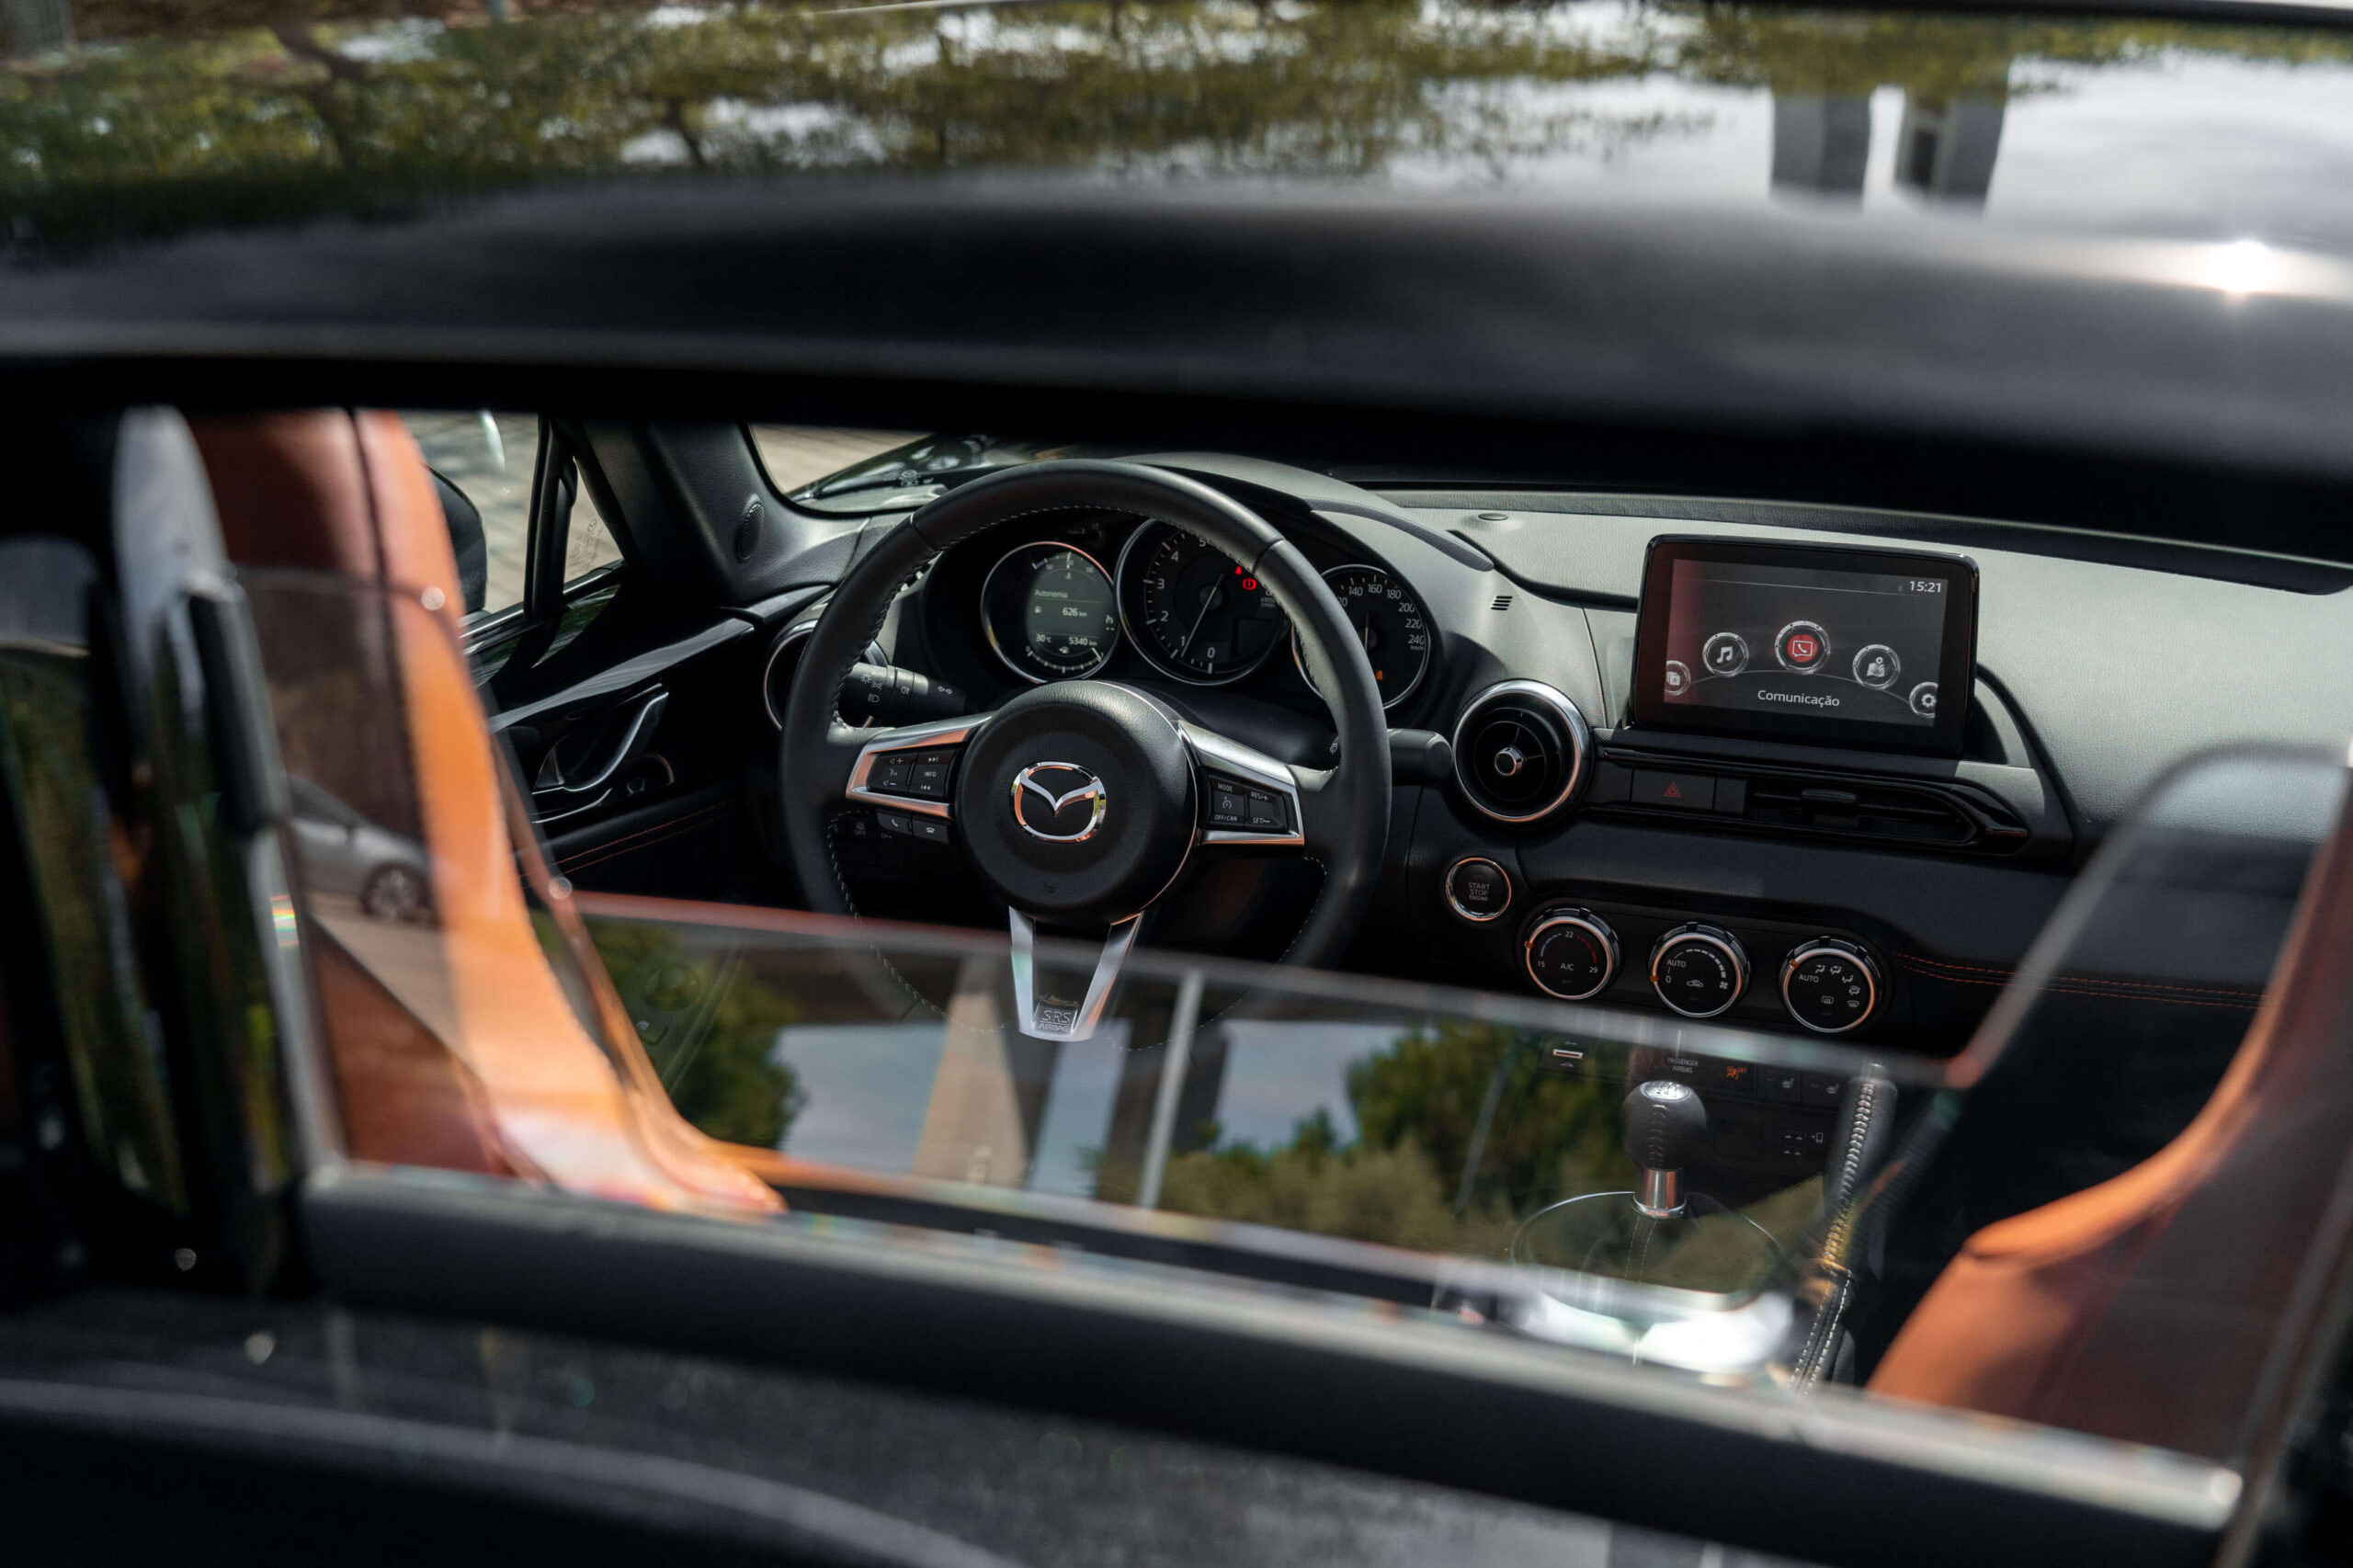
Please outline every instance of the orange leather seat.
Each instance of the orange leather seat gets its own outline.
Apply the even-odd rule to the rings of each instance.
[[[228,558],[253,579],[265,667],[274,688],[313,652],[271,628],[267,570],[331,574],[349,595],[354,617],[381,613],[389,628],[396,713],[278,711],[281,746],[334,744],[337,737],[290,733],[293,724],[395,725],[394,753],[404,750],[431,885],[430,921],[421,929],[381,933],[355,920],[339,936],[308,898],[301,928],[353,1157],[523,1176],[574,1190],[666,1207],[765,1214],[780,1201],[670,1108],[568,911],[551,911],[598,1017],[592,1034],[551,963],[524,895],[501,769],[458,636],[459,575],[433,479],[407,430],[392,414],[322,411],[194,424],[210,479]],[[426,957],[392,963],[362,951],[371,944]]]
[[[2274,1374],[2318,1325],[2327,1292],[2313,1290],[2312,1262],[2336,1257],[2347,1234],[2336,1187],[2353,1143],[2353,1056],[2343,1037],[2353,993],[2353,844],[2343,817],[2310,871],[2302,905],[2265,1001],[2229,1070],[2198,1118],[2157,1154],[2109,1181],[1978,1231],[1942,1273],[1891,1345],[1869,1382],[1875,1392],[2037,1421],[2228,1461],[2266,1418],[2265,1402],[2293,1395]]]

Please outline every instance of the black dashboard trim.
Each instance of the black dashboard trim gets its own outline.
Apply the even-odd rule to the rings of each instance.
[[[2053,526],[1824,505],[1600,493],[1461,489],[1375,492],[1415,507],[1622,517],[1776,527],[1884,537],[1960,550],[1984,549],[2198,577],[2313,596],[2330,595],[2353,586],[2353,567],[2286,554]],[[1631,609],[1635,601],[1618,596],[1577,596],[1580,590],[1524,581],[1498,558],[1494,568],[1529,590],[1568,602]]]
[[[1594,590],[1577,589],[1542,582],[1530,578],[1510,567],[1499,558],[1492,562],[1491,569],[1522,590],[1551,602],[1581,608],[1608,609],[1632,612],[1639,609],[1639,597]]]
[[[1254,508],[1364,518],[1402,531],[1472,570],[1493,570],[1493,561],[1476,545],[1415,519],[1384,498],[1324,473],[1267,460],[1218,453],[1180,452],[1141,455],[1131,460],[1188,475],[1222,490]]]

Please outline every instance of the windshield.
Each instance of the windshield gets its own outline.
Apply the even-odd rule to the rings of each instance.
[[[916,508],[963,482],[1007,467],[1057,457],[1093,455],[1094,449],[999,437],[983,434],[904,437],[865,432],[763,425],[749,428],[754,447],[771,484],[801,509],[825,514],[857,516]]]

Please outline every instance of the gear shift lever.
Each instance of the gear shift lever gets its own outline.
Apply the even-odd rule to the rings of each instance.
[[[1645,1216],[1660,1220],[1682,1213],[1685,1206],[1679,1174],[1698,1151],[1707,1130],[1707,1115],[1699,1096],[1687,1085],[1670,1078],[1643,1081],[1628,1094],[1621,1107],[1622,1145],[1642,1173],[1634,1202]]]
[[[1664,1076],[1638,1080],[1620,1103],[1622,1145],[1638,1171],[1637,1189],[1586,1193],[1551,1204],[1522,1221],[1510,1244],[1512,1262],[1539,1271],[1539,1290],[1553,1301],[1580,1312],[1648,1324],[1692,1310],[1687,1305],[1665,1306],[1616,1293],[1620,1285],[1660,1286],[1677,1291],[1730,1296],[1751,1291],[1773,1276],[1782,1258],[1779,1244],[1759,1223],[1685,1183],[1686,1173],[1699,1161],[1710,1119],[1700,1095],[1687,1083]],[[1584,1317],[1554,1321],[1554,1331],[1574,1335]],[[1549,1322],[1538,1310],[1524,1324]]]

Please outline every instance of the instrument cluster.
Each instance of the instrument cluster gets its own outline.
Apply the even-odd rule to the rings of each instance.
[[[1094,676],[1110,667],[1124,647],[1160,675],[1199,687],[1231,686],[1268,669],[1285,645],[1299,679],[1313,689],[1297,634],[1269,589],[1240,563],[1180,528],[1162,522],[1120,519],[1022,541],[987,560],[977,591],[977,619],[983,638],[1003,668],[1029,685]],[[1438,643],[1428,611],[1411,587],[1384,566],[1346,558],[1323,574],[1368,655],[1385,706],[1393,709],[1416,692],[1435,661]]]

